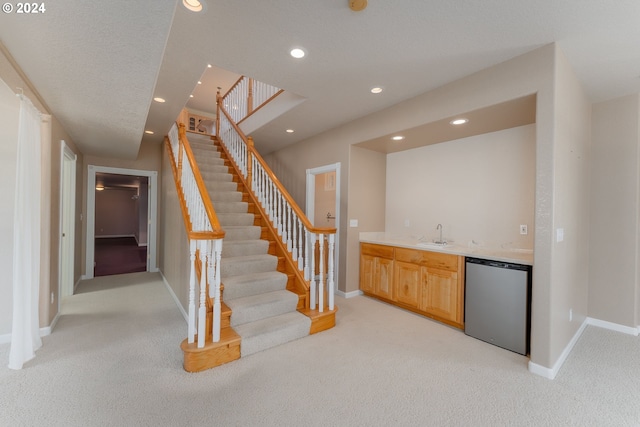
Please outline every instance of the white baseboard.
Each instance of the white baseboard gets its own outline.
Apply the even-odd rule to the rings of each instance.
[[[362,291],[358,290],[344,293],[346,292],[344,292],[339,290],[336,290],[335,294],[344,298],[350,298],[358,296],[363,295]]]
[[[639,327],[631,327],[618,324],[615,323],[588,317],[586,322],[591,325],[606,329],[624,333],[630,335],[639,336],[640,332]]]
[[[133,237],[135,240],[135,235],[131,234],[127,234],[129,235],[96,235],[93,237],[97,239],[106,238],[118,238]]]
[[[51,334],[57,323],[60,317],[60,313],[58,312],[52,321],[50,325],[46,327],[40,328],[40,335],[41,337],[51,335]]]
[[[186,322],[188,323],[188,315],[184,308],[182,306],[178,298],[174,292],[172,288],[162,272],[163,271],[159,271],[165,285],[175,302],[183,316]]]
[[[57,322],[60,317],[60,312],[54,318],[49,326],[39,328],[39,333],[40,337],[49,336],[52,332]],[[6,344],[11,343],[11,339],[12,335],[11,333],[7,334],[0,335],[0,344]]]
[[[563,351],[559,358],[558,358],[551,369],[544,366],[536,364],[531,361],[528,364],[528,368],[530,372],[548,379],[553,380],[566,360],[588,324],[587,318],[581,325]]]
[[[84,278],[84,276],[80,276],[80,278],[78,279],[74,285],[73,290],[74,290],[74,294],[75,294],[75,290],[76,291],[79,284],[82,280],[86,280]]]
[[[529,361],[528,368],[531,373],[550,379],[554,379],[583,332],[587,325],[590,325],[614,331],[623,333],[634,336],[640,336],[640,327],[631,327],[593,318],[587,317],[571,340],[566,347],[552,368],[548,368]]]
[[[7,334],[4,334],[0,335],[0,344],[6,344],[11,342],[11,333]]]

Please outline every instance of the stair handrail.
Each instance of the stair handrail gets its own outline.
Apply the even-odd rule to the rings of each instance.
[[[284,91],[284,90],[272,85],[261,82],[245,76],[241,76],[231,87],[222,98],[226,109],[232,117],[234,122],[239,124],[268,103]]]
[[[197,332],[197,348],[204,347],[206,340],[206,289],[209,288],[209,297],[213,299],[212,342],[220,342],[221,294],[221,285],[220,267],[222,244],[225,233],[219,222],[186,135],[185,125],[181,123],[172,126],[165,140],[187,234],[190,248],[190,273],[188,319],[188,343],[193,344]],[[195,304],[196,291],[199,295],[199,303],[197,319]],[[200,272],[199,281],[196,272],[196,263],[198,263]]]
[[[310,296],[308,305],[311,310],[315,309],[317,297],[318,311],[323,312],[325,305],[324,297],[325,283],[324,259],[325,235],[327,239],[327,256],[326,289],[328,296],[327,305],[330,311],[334,309],[334,290],[335,286],[334,269],[334,255],[336,228],[315,227],[310,221],[255,148],[252,139],[247,137],[234,121],[233,117],[225,108],[218,95],[217,133],[219,141],[230,155],[239,173],[262,206],[265,212],[297,266],[298,272],[307,283]],[[319,261],[316,268],[316,257]]]

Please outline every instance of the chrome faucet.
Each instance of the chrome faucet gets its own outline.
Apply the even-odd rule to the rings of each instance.
[[[439,230],[439,240],[434,243],[440,244],[444,244],[442,233],[442,224],[437,224],[437,225],[436,229]]]

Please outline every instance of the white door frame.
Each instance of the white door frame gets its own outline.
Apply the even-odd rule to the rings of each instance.
[[[107,167],[92,165],[88,165],[87,192],[87,218],[85,278],[89,279],[94,277],[94,262],[95,250],[94,246],[95,234],[95,197],[96,173],[103,173],[138,176],[144,176],[148,177],[148,214],[147,233],[148,237],[147,256],[147,272],[155,272],[159,271],[157,267],[157,241],[156,237],[157,229],[157,202],[158,198],[157,171],[141,170]]]
[[[339,256],[340,214],[340,162],[306,170],[306,214],[311,223],[314,224],[315,208],[315,176],[325,173],[335,171],[336,176],[335,181],[336,193],[335,208],[335,219],[336,233],[335,240],[334,263],[334,275],[335,291],[334,293],[338,291],[339,265]]]
[[[59,276],[58,278],[60,286],[58,303],[59,305],[63,297],[73,295],[74,289],[75,239],[76,186],[76,178],[77,156],[68,146],[63,139],[61,142],[60,181],[59,249]]]

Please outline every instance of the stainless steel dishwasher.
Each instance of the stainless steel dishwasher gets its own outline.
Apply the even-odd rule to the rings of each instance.
[[[465,286],[465,334],[495,345],[525,355],[529,354],[530,325],[531,267],[526,265],[466,257]]]

